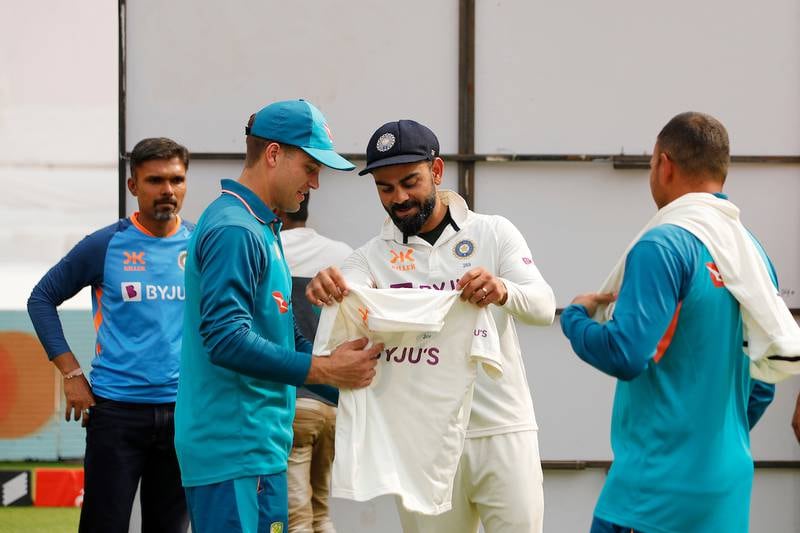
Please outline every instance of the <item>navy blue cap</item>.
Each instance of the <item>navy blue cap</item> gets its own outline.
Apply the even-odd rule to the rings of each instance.
[[[299,147],[321,164],[337,170],[351,170],[355,168],[353,164],[334,151],[332,135],[325,118],[319,110],[309,102],[300,99],[276,102],[265,107],[256,113],[251,126],[245,128],[246,134],[279,142]]]
[[[358,175],[364,175],[379,167],[416,162],[426,160],[431,161],[439,156],[439,143],[435,134],[427,127],[413,120],[401,120],[394,122],[389,122],[377,129],[370,139],[366,149],[367,166]]]

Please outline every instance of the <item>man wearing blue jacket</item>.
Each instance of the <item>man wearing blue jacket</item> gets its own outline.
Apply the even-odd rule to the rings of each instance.
[[[67,419],[81,420],[87,430],[84,466],[84,496],[79,532],[127,533],[136,490],[141,479],[142,530],[146,532],[184,533],[189,521],[173,442],[174,430],[173,415],[177,390],[184,301],[183,266],[192,225],[178,217],[186,190],[185,176],[189,160],[187,149],[167,138],[153,138],[140,141],[131,152],[128,188],[137,199],[139,210],[133,215],[87,236],[40,280],[27,303],[31,320],[49,358],[63,375]],[[56,307],[89,285],[92,289],[92,307],[97,338],[91,373],[88,381],[65,339]]]
[[[274,211],[296,212],[307,191],[318,188],[321,166],[348,171],[355,167],[334,151],[331,133],[320,111],[304,100],[271,103],[252,116],[247,127],[245,167],[238,181],[222,180],[221,195],[204,210],[189,246],[186,267],[186,305],[180,381],[176,411],[176,445],[194,533],[231,532],[284,532],[288,529],[287,461],[291,446],[296,385],[327,383],[343,389],[368,386],[374,375],[379,344],[366,350],[367,338],[345,343],[327,357],[311,357],[311,344],[298,333],[291,307],[291,275],[284,259],[280,236],[281,223]],[[334,399],[336,391],[316,389]]]
[[[592,533],[631,532],[666,533],[747,532],[753,469],[748,433],[771,401],[775,387],[751,379],[744,349],[741,307],[726,285],[725,272],[720,272],[706,244],[677,221],[655,225],[644,233],[626,255],[621,286],[612,292],[577,296],[561,316],[561,327],[579,357],[601,371],[618,378],[610,430],[614,460],[593,515]],[[689,112],[674,117],[659,133],[650,164],[651,192],[661,215],[664,207],[680,200],[686,203],[689,194],[710,204],[726,198],[722,191],[729,161],[729,142],[724,126],[711,116]],[[756,241],[748,250],[725,250],[731,254],[753,254],[760,257],[776,285],[775,273],[764,251]],[[616,300],[612,319],[602,324],[592,319],[598,307]]]

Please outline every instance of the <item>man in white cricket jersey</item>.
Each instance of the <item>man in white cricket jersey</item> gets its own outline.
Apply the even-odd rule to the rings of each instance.
[[[490,306],[499,331],[504,373],[496,382],[480,371],[476,382],[466,441],[454,483],[453,510],[434,516],[410,512],[398,505],[404,532],[457,533],[476,532],[480,521],[487,533],[541,532],[543,517],[542,473],[538,449],[537,427],[513,318],[527,324],[550,326],[555,315],[555,300],[552,290],[537,270],[525,239],[511,222],[500,216],[478,214],[469,210],[464,200],[452,191],[438,190],[445,169],[435,134],[427,127],[409,119],[384,124],[372,136],[367,147],[367,166],[360,174],[372,173],[383,205],[389,215],[379,235],[354,252],[339,270],[333,266],[319,273],[306,287],[306,296],[314,305],[330,304],[348,294],[348,285],[382,288],[421,288],[435,290],[461,290],[461,298],[481,307]]]

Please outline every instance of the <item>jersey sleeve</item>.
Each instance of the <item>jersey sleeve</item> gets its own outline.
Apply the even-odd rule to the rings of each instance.
[[[659,341],[667,330],[677,308],[681,289],[688,276],[689,269],[685,262],[673,251],[660,244],[649,241],[640,241],[631,250],[626,258],[625,272],[612,319],[608,323],[601,324],[591,319],[582,305],[569,305],[561,315],[561,329],[570,341],[574,351],[581,359],[603,372],[623,380],[631,380],[640,374],[654,355]]]
[[[497,276],[502,279],[508,292],[507,300],[502,307],[522,322],[535,325],[550,325],[554,320],[556,305],[553,290],[544,279],[533,261],[531,252],[523,236],[511,222],[502,217],[497,217],[498,267]]]
[[[259,274],[267,268],[269,251],[259,241],[259,237],[246,228],[235,226],[225,226],[209,232],[198,245],[197,257],[201,273],[200,302],[200,333],[212,363],[236,372],[258,378],[294,385],[302,385],[311,365],[310,354],[287,349],[261,336],[252,329],[257,290],[260,281]],[[231,257],[237,258],[237,268],[230,268]]]
[[[59,355],[71,351],[63,332],[63,328],[57,312],[57,307],[87,286],[100,287],[103,282],[103,275],[106,252],[109,243],[117,228],[116,224],[87,236],[71,249],[69,253],[47,272],[33,289],[27,303],[28,312],[36,333],[50,360]]]
[[[356,250],[345,259],[341,266],[341,270],[348,284],[365,287],[373,288],[377,286],[376,282],[370,270],[365,251],[367,245]]]
[[[480,363],[481,363],[486,374],[493,379],[498,379],[503,375],[502,355],[499,336],[494,320],[490,311],[485,308],[478,308],[477,316],[473,330],[473,337],[470,355]]]

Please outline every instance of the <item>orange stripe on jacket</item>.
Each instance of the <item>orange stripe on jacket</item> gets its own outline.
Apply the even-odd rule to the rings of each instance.
[[[95,293],[97,310],[94,316],[94,325],[96,333],[98,332],[99,328],[103,321],[102,308],[101,299],[102,301],[103,292],[102,287],[95,287]]]
[[[682,306],[682,301],[678,303],[678,305],[672,319],[664,335],[657,345],[656,353],[653,360],[658,363],[670,345],[676,329],[680,311]]]

